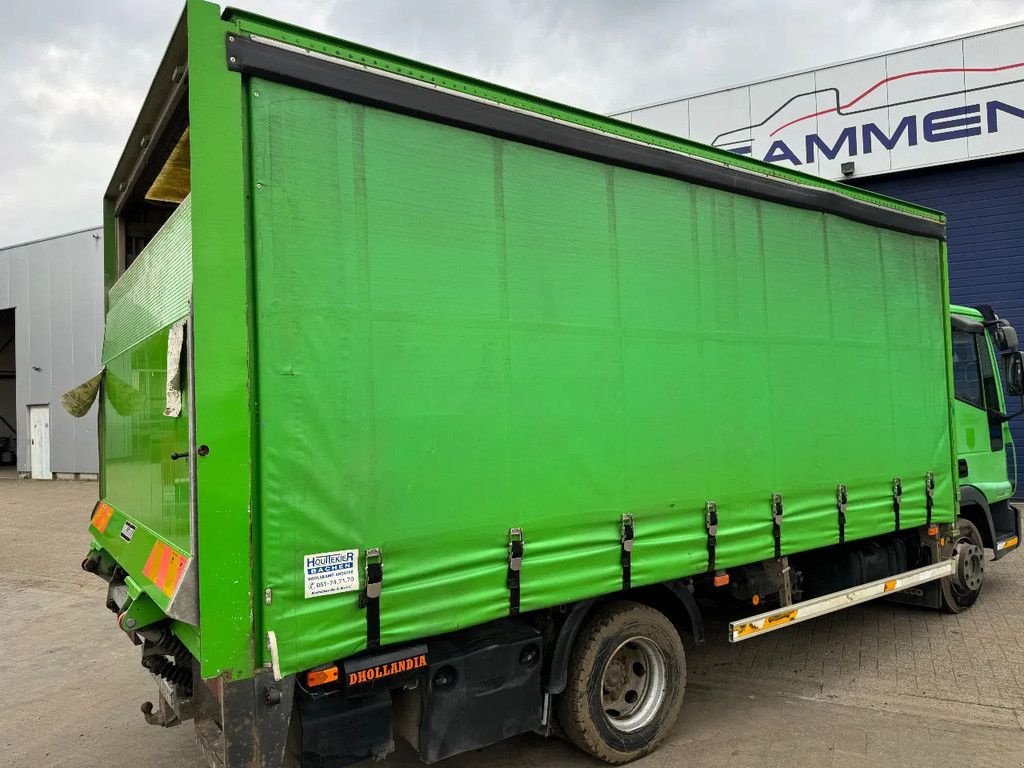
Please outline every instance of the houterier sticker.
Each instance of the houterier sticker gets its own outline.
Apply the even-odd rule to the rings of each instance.
[[[305,579],[305,599],[359,590],[358,550],[352,549],[304,555],[303,564]]]

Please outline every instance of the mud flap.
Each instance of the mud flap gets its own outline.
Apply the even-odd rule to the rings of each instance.
[[[270,670],[261,668],[252,679],[227,682],[223,677],[205,681],[196,679],[194,683],[195,721],[197,741],[208,765],[220,768],[279,768],[284,762],[293,705],[295,682],[293,675],[276,682]]]

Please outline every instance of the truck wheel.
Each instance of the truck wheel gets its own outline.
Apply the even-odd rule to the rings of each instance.
[[[664,739],[674,724],[682,705],[686,674],[684,650],[677,629],[663,614],[647,606],[627,601],[617,601],[597,607],[581,630],[571,656],[567,686],[556,702],[558,719],[566,737],[581,749],[598,758],[612,764],[626,763],[653,751]]]
[[[984,545],[980,533],[974,524],[963,518],[958,518],[959,533],[953,549],[953,558],[955,566],[954,575],[942,581],[942,595],[943,609],[950,613],[958,613],[973,605],[980,594],[984,576]]]

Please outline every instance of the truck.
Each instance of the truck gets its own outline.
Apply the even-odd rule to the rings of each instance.
[[[1018,393],[1020,389],[1012,356],[1019,343],[1015,329],[997,316],[990,306],[982,305],[975,308],[953,305],[951,311],[954,384],[954,418],[956,433],[959,516],[973,525],[984,548],[992,549],[996,561],[1020,544],[1020,517],[1011,501],[1016,494],[1017,462],[1013,439],[1008,424],[1011,419],[1021,415],[1024,405],[1011,412],[1004,393],[1003,378],[1009,386],[1008,394]]]
[[[943,214],[584,111],[238,10],[188,0],[104,197],[106,320],[101,372],[64,398],[71,411],[99,401],[101,477],[83,568],[106,581],[106,603],[158,685],[144,718],[167,728],[192,719],[200,750],[210,766],[341,766],[388,754],[402,737],[427,764],[526,732],[560,735],[608,763],[626,763],[657,748],[684,707],[685,634],[702,643],[707,601],[731,605],[728,639],[737,643],[870,599],[887,598],[958,613],[981,594],[987,549],[998,559],[1020,545],[1006,398],[1024,392],[1024,364],[1013,327],[989,308],[950,307]]]

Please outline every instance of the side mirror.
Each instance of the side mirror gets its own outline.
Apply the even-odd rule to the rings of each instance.
[[[998,348],[1005,351],[1015,350],[1018,345],[1018,335],[1015,328],[1007,323],[1000,326],[996,329],[996,340]]]
[[[1006,379],[1007,393],[1011,395],[1024,395],[1024,352],[1017,351],[1006,357]]]

